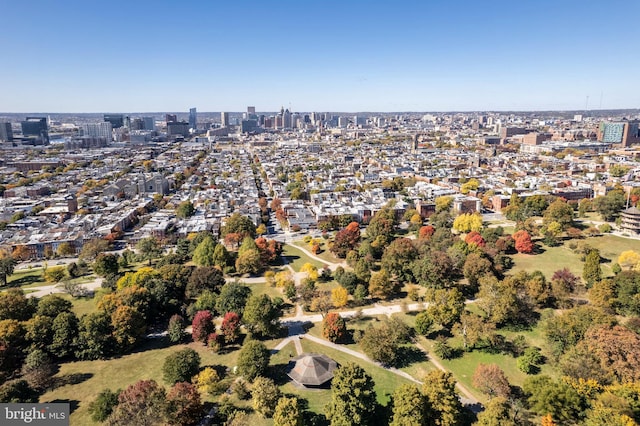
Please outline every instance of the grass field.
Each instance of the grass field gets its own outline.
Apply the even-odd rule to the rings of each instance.
[[[344,259],[340,259],[333,255],[328,249],[328,241],[321,238],[320,239],[322,242],[321,246],[321,250],[316,256],[324,260],[328,263],[339,263],[344,262]],[[293,242],[293,245],[304,248],[309,250],[309,245],[300,240]]]
[[[302,266],[306,263],[310,263],[315,266],[319,269],[324,267],[326,264],[311,258],[308,255],[298,248],[294,246],[289,244],[284,244],[283,249],[282,256],[293,269],[297,272],[299,272]]]
[[[14,273],[7,278],[7,287],[16,287],[27,288],[47,285],[51,285],[45,281],[43,277],[43,268],[33,268],[31,269],[26,269],[14,270]]]

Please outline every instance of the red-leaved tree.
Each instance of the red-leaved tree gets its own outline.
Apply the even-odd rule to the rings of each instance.
[[[338,258],[345,258],[347,253],[355,248],[358,244],[360,240],[360,233],[359,224],[356,222],[352,222],[343,229],[337,232],[335,236],[334,241],[330,249]]]
[[[194,341],[198,342],[207,343],[207,338],[209,334],[215,332],[215,327],[213,321],[213,317],[210,311],[198,311],[195,315],[192,324],[192,336]]]
[[[334,343],[338,342],[345,337],[347,331],[345,322],[338,313],[332,312],[326,315],[323,320],[322,325],[322,333],[323,337]]]
[[[187,425],[196,424],[203,416],[203,407],[199,393],[197,389],[193,384],[185,382],[178,382],[170,389],[167,395],[168,413],[170,424],[177,425]]]
[[[513,234],[512,238],[514,239],[515,244],[515,248],[519,253],[523,253],[528,254],[532,253],[534,247],[531,238],[530,234],[525,230],[521,230]]]
[[[234,312],[227,312],[224,317],[221,326],[221,333],[224,337],[224,341],[227,343],[231,343],[236,341],[239,337],[240,331],[240,318],[238,314]]]
[[[484,239],[479,232],[475,231],[470,231],[465,238],[465,242],[468,244],[474,244],[478,246],[479,247],[483,247],[487,244],[486,243]]]
[[[419,230],[419,235],[418,235],[420,239],[430,239],[433,234],[434,234],[435,230],[435,228],[431,225],[424,225],[426,226],[422,226]]]

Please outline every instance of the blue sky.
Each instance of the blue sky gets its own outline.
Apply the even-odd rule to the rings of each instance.
[[[413,111],[583,109],[589,96],[588,108],[640,108],[640,57],[636,51],[640,35],[640,2],[636,0],[554,0],[466,1],[444,0],[400,1],[353,0],[295,1],[136,0],[99,2],[91,0],[4,0],[0,15],[0,112],[103,112],[184,111],[194,106],[200,111],[241,111],[254,104],[258,111],[275,111],[282,105],[296,111]]]

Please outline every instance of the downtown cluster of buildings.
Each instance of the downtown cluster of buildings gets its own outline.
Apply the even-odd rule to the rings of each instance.
[[[640,142],[637,112],[604,116],[569,114],[462,113],[434,114],[292,114],[284,109],[275,114],[257,114],[251,106],[246,113],[197,113],[194,108],[183,118],[176,114],[128,116],[123,114],[83,116],[27,117],[23,120],[0,124],[0,181],[3,191],[0,201],[0,246],[26,246],[34,259],[53,255],[62,243],[69,243],[78,251],[88,239],[111,236],[131,243],[150,235],[169,241],[204,229],[217,233],[227,217],[236,212],[251,217],[258,225],[263,218],[258,201],[259,197],[281,198],[289,229],[314,229],[333,218],[348,218],[365,223],[392,199],[398,216],[413,207],[426,219],[435,209],[435,198],[451,194],[455,212],[501,212],[515,192],[521,197],[550,193],[574,202],[605,194],[619,184],[629,189],[635,186],[634,171],[640,171],[634,144]],[[188,218],[176,217],[175,208],[184,201],[193,202],[196,214]],[[480,185],[468,192],[463,184],[473,177]],[[624,167],[625,176],[609,173],[611,166]],[[272,238],[281,230],[271,223]]]

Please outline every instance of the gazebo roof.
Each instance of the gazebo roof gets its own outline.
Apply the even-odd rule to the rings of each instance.
[[[290,378],[299,384],[307,386],[320,386],[333,378],[333,371],[337,366],[337,362],[323,354],[303,354],[290,360],[290,363],[296,363],[288,374]]]

